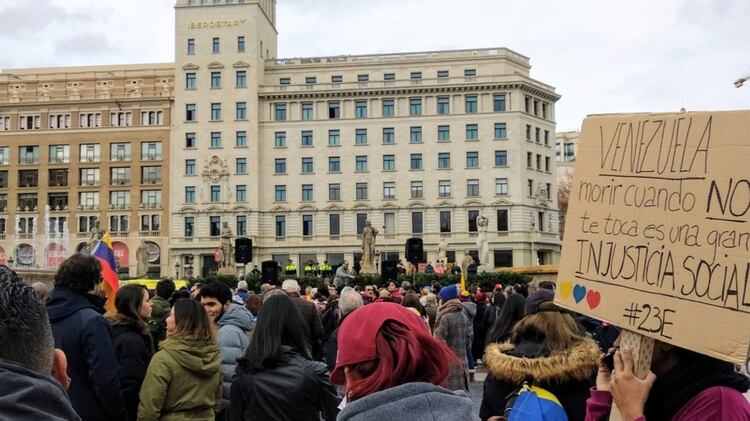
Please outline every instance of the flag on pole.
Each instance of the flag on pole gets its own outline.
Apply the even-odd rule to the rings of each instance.
[[[97,244],[91,254],[100,261],[102,267],[101,276],[103,279],[102,288],[106,295],[107,299],[106,308],[108,312],[113,312],[115,308],[115,296],[119,288],[119,281],[116,269],[116,262],[110,237],[108,231]]]
[[[465,291],[466,291],[465,282],[465,275],[463,269],[461,272],[460,285],[460,289],[459,293]]]

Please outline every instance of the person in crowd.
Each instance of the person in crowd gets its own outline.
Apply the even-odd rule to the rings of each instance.
[[[298,282],[294,279],[286,279],[282,285],[282,289],[291,299],[293,303],[298,309],[304,322],[303,330],[308,343],[311,354],[315,360],[322,360],[322,343],[324,336],[324,332],[320,316],[314,304],[306,301],[301,298],[299,292],[300,288]]]
[[[253,293],[250,293],[247,300],[245,304],[246,309],[250,312],[254,319],[256,319],[262,305],[263,300],[262,299],[262,295]]]
[[[393,281],[388,283],[388,287],[387,288],[389,293],[389,297],[391,298],[393,302],[400,303],[402,302],[403,296],[401,292],[395,282],[394,283]]]
[[[634,363],[632,350],[626,346],[618,349],[614,356],[615,372],[611,372],[601,356],[595,387],[591,389],[591,396],[586,403],[586,421],[608,420],[613,400],[620,412],[621,419],[629,421],[663,420],[682,421],[750,420],[750,404],[744,395],[750,387],[750,380],[731,364],[656,340],[652,356],[651,371],[643,381],[634,375]]]
[[[486,322],[485,313],[492,310],[487,302],[488,300],[487,295],[478,288],[474,298],[474,302],[476,305],[476,314],[473,320],[473,336],[472,347],[471,347],[475,364],[481,364],[483,358],[484,348],[488,326],[484,323]]]
[[[456,264],[453,264],[453,266],[451,270],[451,274],[453,275],[457,275],[461,274],[461,270],[460,265]]]
[[[263,283],[260,288],[260,294],[263,295],[269,291],[270,291],[276,288],[275,287],[269,283]]]
[[[525,317],[525,310],[526,300],[521,294],[511,294],[506,300],[503,306],[492,325],[488,331],[486,341],[487,345],[494,343],[503,343],[509,340],[513,329],[518,322]]]
[[[405,275],[406,273],[406,268],[402,260],[399,259],[396,267],[397,271],[397,275]]]
[[[351,312],[343,322],[339,331],[339,354],[337,364],[331,375],[331,381],[344,386],[346,395],[345,405],[337,420],[342,421],[355,421],[378,420],[401,421],[423,419],[439,421],[475,420],[472,402],[463,391],[453,392],[442,387],[446,382],[452,367],[460,364],[452,350],[430,335],[411,311],[401,306],[390,303],[374,303]]]
[[[425,300],[426,302],[425,307],[424,305],[426,316],[427,314],[429,329],[430,327],[430,332],[434,332],[434,328],[437,315],[438,306],[437,305],[437,296],[432,293],[427,295]]]
[[[469,390],[469,376],[467,356],[467,348],[471,338],[471,325],[464,311],[464,307],[458,299],[459,294],[457,285],[449,285],[441,289],[439,295],[441,303],[437,313],[434,332],[435,337],[446,344],[455,354],[460,364],[452,366],[450,374],[446,382],[446,387],[451,390]]]
[[[419,299],[420,303],[423,307],[426,305],[426,296],[432,292],[431,290],[431,286],[427,285],[424,285],[420,290],[420,295]]]
[[[62,351],[54,349],[54,341],[45,305],[34,288],[26,286],[23,280],[7,266],[1,265],[0,271],[0,341],[0,419],[11,420],[42,420],[61,421],[80,420],[64,390],[69,384],[67,373],[67,362]]]
[[[526,289],[527,294],[530,295],[537,291],[539,288],[536,282],[532,281],[527,284]]]
[[[439,276],[440,276],[444,275],[445,271],[444,265],[442,262],[438,262],[435,266],[434,271],[435,274]]]
[[[338,326],[340,318],[339,299],[338,295],[331,296],[325,284],[321,284],[319,288],[323,306],[318,308],[323,329],[323,334],[322,343],[326,343],[332,333]],[[351,289],[351,287],[343,287],[347,288]]]
[[[170,311],[172,306],[173,307],[175,302],[179,299],[183,298],[188,299],[193,298],[190,292],[186,287],[182,287],[176,291],[171,295],[173,296],[169,299]],[[153,305],[152,307],[152,316],[153,314]],[[165,329],[166,331],[166,326]],[[158,341],[157,344],[158,346]]]
[[[250,273],[253,276],[260,276],[261,274],[261,273],[257,265],[253,265],[253,267]]]
[[[364,290],[364,294],[363,298],[366,302],[368,301],[371,303],[375,301],[378,297],[377,291],[377,287],[373,285],[366,285]]]
[[[480,416],[483,420],[505,415],[509,396],[526,382],[545,389],[556,397],[570,420],[584,420],[589,387],[592,387],[599,351],[597,344],[583,335],[572,316],[553,303],[554,292],[549,290],[539,290],[527,298],[525,306],[526,316],[514,326],[509,343],[492,343],[486,347],[484,361],[489,373],[485,381]]]
[[[201,289],[203,285],[202,283],[196,283],[192,285],[190,289],[190,298],[196,298],[200,292]]]
[[[338,401],[335,388],[328,382],[328,371],[325,364],[312,359],[304,332],[305,324],[293,299],[288,296],[275,294],[266,298],[259,314],[258,321],[252,340],[243,358],[239,360],[236,378],[232,384],[231,391],[230,420],[234,421],[249,420],[320,420],[319,411],[323,412],[327,420],[333,420],[336,416]]]
[[[43,303],[46,302],[47,299],[49,295],[49,289],[46,284],[45,284],[41,282],[36,282],[32,284],[31,283],[31,287],[35,292],[39,298]]]
[[[421,304],[418,295],[414,292],[408,292],[404,297],[402,301],[401,305],[409,309],[414,312],[414,314],[424,322],[424,327],[429,330],[429,321],[424,308]]]
[[[431,274],[435,273],[435,269],[430,261],[429,261],[425,267],[425,269],[424,273],[427,274]]]
[[[246,281],[242,280],[238,282],[236,291],[233,297],[233,302],[234,302],[240,305],[244,305],[247,300],[249,294],[248,285]]]
[[[322,314],[328,306],[329,301],[336,301],[331,299],[331,294],[327,284],[321,283],[315,290],[314,298],[312,302],[316,305],[316,308],[320,315]],[[324,329],[325,331],[325,324]],[[335,308],[335,302],[334,305]]]
[[[341,266],[337,268],[334,279],[333,285],[338,288],[339,287],[348,286],[353,283],[354,279],[352,275],[349,271],[349,263],[345,260]]]
[[[506,296],[504,292],[502,284],[496,284],[494,288],[493,293],[491,299],[492,304],[499,309],[501,309],[506,300]]]
[[[413,285],[408,281],[403,281],[400,286],[399,291],[400,292],[402,296],[410,292],[415,292]]]
[[[237,365],[237,359],[243,356],[249,342],[248,333],[254,329],[254,321],[249,311],[242,306],[235,304],[231,302],[232,292],[226,284],[219,282],[212,282],[203,286],[199,295],[200,301],[211,321],[215,323],[218,328],[218,343],[221,353],[223,380],[223,387],[222,406],[219,419],[224,421],[228,410],[230,389]]]
[[[470,336],[467,345],[466,354],[467,352],[467,362],[471,380],[473,381],[475,370],[475,361],[473,355],[473,351],[472,347],[474,338],[474,322],[477,312],[477,305],[472,300],[468,290],[463,290],[459,295],[459,299],[463,307],[464,314],[465,314],[469,324],[469,328]]]
[[[543,289],[548,289],[554,291],[555,289],[555,283],[552,281],[542,281],[538,283],[538,288]]]
[[[107,320],[112,326],[113,337],[112,341],[115,355],[121,367],[121,382],[123,403],[125,407],[127,420],[136,420],[139,401],[139,394],[150,361],[155,349],[153,340],[147,322],[152,315],[152,307],[147,289],[139,285],[126,285],[119,289],[115,298],[115,304],[116,312],[105,316]]]
[[[292,259],[288,259],[287,263],[284,269],[284,272],[286,276],[297,276],[297,268]]]
[[[139,397],[138,420],[178,420],[213,421],[221,408],[222,384],[221,353],[216,341],[216,328],[201,304],[194,299],[179,299],[175,303],[167,320],[167,338],[162,345],[161,350],[152,357]]]
[[[322,278],[329,278],[332,276],[333,272],[332,267],[328,262],[327,260],[324,260],[323,264],[319,267],[321,274]]]
[[[83,420],[120,420],[124,415],[124,408],[121,395],[120,368],[113,349],[111,327],[103,316],[106,299],[98,294],[102,279],[100,261],[89,255],[75,254],[61,264],[54,276],[54,287],[46,303],[56,347],[64,352],[68,361],[68,374],[71,379],[71,385],[68,393],[73,407]]]
[[[391,299],[390,292],[385,288],[381,288],[378,293],[378,298],[374,301],[377,302],[393,302],[392,297]]]
[[[151,300],[151,316],[148,321],[149,329],[156,349],[158,349],[158,344],[166,338],[166,320],[171,310],[171,306],[169,300],[175,293],[175,283],[170,279],[162,279],[156,285],[154,297]]]
[[[337,325],[328,337],[324,345],[325,361],[330,371],[334,369],[338,352],[338,334],[341,324],[350,313],[364,305],[361,295],[349,287],[345,287],[342,291],[339,300],[337,300],[337,306],[339,310],[337,314],[340,315]]]

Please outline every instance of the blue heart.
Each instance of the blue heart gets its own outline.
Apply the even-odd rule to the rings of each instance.
[[[579,303],[585,298],[586,294],[586,289],[584,286],[580,285],[575,285],[573,292],[573,296],[577,304],[578,303]]]

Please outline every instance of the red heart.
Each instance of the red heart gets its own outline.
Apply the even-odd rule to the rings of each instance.
[[[599,306],[601,299],[601,294],[597,291],[593,290],[589,290],[586,297],[587,302],[590,309],[593,309]]]

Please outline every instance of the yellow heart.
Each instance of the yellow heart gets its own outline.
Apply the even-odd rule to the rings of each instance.
[[[557,290],[561,298],[566,299],[570,298],[572,294],[573,288],[573,283],[570,281],[561,281],[563,282],[558,282],[557,286]]]

